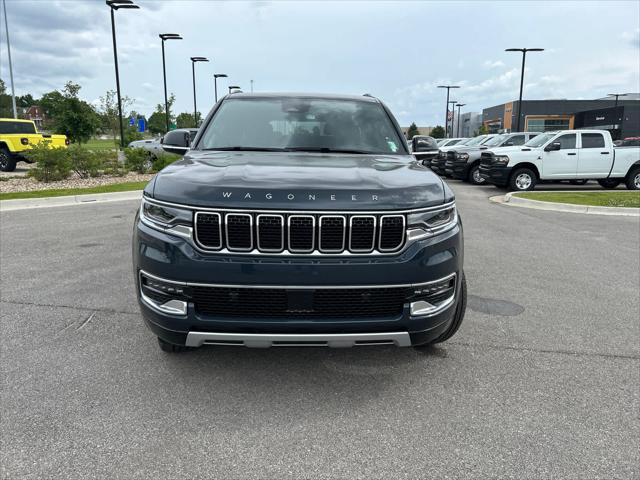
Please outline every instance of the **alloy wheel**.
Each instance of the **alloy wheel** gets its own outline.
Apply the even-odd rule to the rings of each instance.
[[[519,190],[526,190],[531,187],[532,181],[531,177],[530,175],[525,173],[520,173],[516,178],[515,184]]]

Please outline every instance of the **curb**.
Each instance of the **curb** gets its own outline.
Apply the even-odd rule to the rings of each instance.
[[[606,215],[623,216],[640,217],[640,208],[612,207],[578,205],[541,201],[521,198],[513,195],[513,191],[503,196],[498,196],[490,197],[490,201],[510,206],[552,211],[587,214]]]
[[[108,202],[134,200],[141,199],[142,195],[142,190],[133,190],[135,191],[118,192],[95,194],[89,194],[65,196],[24,199],[4,200],[0,201],[0,212],[38,208],[57,207]]]

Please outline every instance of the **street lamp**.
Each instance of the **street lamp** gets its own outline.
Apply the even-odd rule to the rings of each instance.
[[[125,148],[124,139],[123,123],[122,112],[122,107],[119,76],[115,27],[115,23],[114,12],[119,9],[138,9],[140,6],[134,5],[132,0],[106,0],[106,3],[110,8],[113,47],[116,79],[118,107],[120,138],[120,143],[122,148]]]
[[[239,86],[235,86],[236,85],[232,86],[228,86],[228,87],[229,95],[233,89],[241,89],[241,87]]]
[[[214,82],[215,100],[216,104],[218,100],[217,87],[217,79],[220,78],[226,78],[229,76],[226,74],[214,74]]]
[[[518,108],[518,114],[516,124],[516,131],[520,133],[520,120],[522,108],[523,83],[524,79],[526,52],[539,52],[545,50],[541,48],[509,48],[504,51],[511,52],[522,52],[522,60],[521,77],[519,97]]]
[[[162,41],[162,57],[163,69],[164,91],[165,106],[166,126],[166,130],[168,133],[170,126],[170,116],[168,103],[167,92],[166,72],[165,55],[165,46],[164,44],[166,40],[182,40],[182,37],[178,34],[168,33],[158,34]]]
[[[456,103],[458,104],[454,105],[458,107],[458,115],[457,130],[456,137],[459,138],[460,136],[460,111],[461,107],[466,105],[467,104]]]
[[[451,113],[451,137],[453,137],[454,128],[455,120],[455,104],[458,102],[455,100],[453,100],[448,102],[450,103],[448,104],[452,104]]]
[[[196,93],[195,70],[195,62],[208,62],[209,60],[205,57],[189,57],[192,62],[192,69],[193,85],[194,107],[194,117],[195,127],[198,128],[197,110]]]
[[[460,88],[459,86],[451,85],[441,85],[436,88],[446,88],[447,90],[446,104],[445,121],[445,138],[449,138],[448,133],[448,127],[449,99],[449,95],[450,89],[455,88]]]

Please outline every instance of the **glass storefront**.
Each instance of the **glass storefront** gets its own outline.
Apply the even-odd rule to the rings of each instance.
[[[560,130],[568,130],[570,123],[570,118],[569,117],[565,118],[538,118],[526,119],[526,125],[527,123],[526,131],[533,132],[542,132]]]

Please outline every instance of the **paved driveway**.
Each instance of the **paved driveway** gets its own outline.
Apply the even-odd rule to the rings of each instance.
[[[451,341],[423,354],[410,349],[367,347],[346,350],[296,349],[253,350],[214,346],[174,357],[161,352],[140,319],[134,295],[130,258],[130,238],[135,201],[9,212],[0,215],[0,362],[2,371],[1,448],[3,478],[449,478],[638,478],[640,474],[640,321],[640,219],[536,211],[491,204],[486,200],[496,190],[453,182],[465,226],[469,309],[461,330]]]

